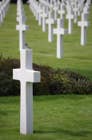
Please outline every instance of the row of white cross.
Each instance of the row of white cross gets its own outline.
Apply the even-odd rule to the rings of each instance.
[[[0,1],[0,25],[2,23],[4,19],[6,14],[9,7],[10,0],[4,0]]]
[[[32,134],[33,132],[33,83],[36,82],[40,82],[40,73],[39,71],[35,71],[33,70],[32,61],[32,50],[28,48],[27,44],[25,42],[25,38],[24,33],[28,28],[29,27],[25,24],[26,20],[24,11],[23,4],[21,0],[18,0],[17,3],[17,22],[19,23],[16,27],[16,28],[19,32],[19,42],[20,58],[20,68],[18,69],[13,69],[13,79],[18,80],[20,81],[20,85],[21,87],[20,92],[21,90],[20,103],[20,133],[23,134]]]
[[[40,1],[33,0],[29,0],[29,4],[30,8],[32,11],[37,20],[39,25],[42,25],[42,31],[45,32],[46,30],[46,24],[48,24],[48,41],[51,42],[53,41],[53,35],[56,34],[57,36],[57,58],[62,58],[63,56],[63,35],[69,33],[67,34],[71,34],[72,32],[73,25],[73,21],[74,19],[74,23],[78,23],[76,24],[81,27],[81,41],[80,41],[83,46],[86,44],[86,30],[88,26],[88,21],[87,19],[89,12],[90,5],[91,1],[89,0],[85,3],[84,4],[84,0],[62,0],[62,2],[61,2],[58,0],[38,0]],[[68,30],[64,29],[64,22],[65,16],[68,21]],[[54,24],[56,24],[57,22],[57,27],[58,28],[54,29]],[[78,21],[79,17],[80,15],[81,17],[81,21]]]
[[[90,0],[88,0],[86,4],[84,6],[83,0],[74,0],[76,1],[70,0],[62,0],[62,4],[59,0],[49,0],[51,1],[45,0],[39,0],[39,2],[38,2],[35,0],[30,0],[30,7],[32,10],[35,16],[38,21],[39,25],[42,25],[42,29],[44,33],[46,30],[46,24],[48,24],[48,41],[51,42],[53,41],[53,34],[56,34],[57,36],[57,57],[59,58],[63,57],[63,47],[62,40],[63,35],[67,33],[67,30],[64,29],[64,18],[66,13],[66,18],[70,21],[68,22],[69,24],[68,33],[70,34],[72,31],[72,20],[74,20],[74,22],[77,22],[78,16],[79,15],[81,14],[81,21],[78,22],[78,26],[81,26],[81,43],[82,45],[86,44],[84,43],[86,39],[86,28],[88,25],[87,18],[89,11],[90,4]],[[28,28],[29,27],[25,24],[26,20],[25,14],[22,1],[20,0],[18,0],[17,3],[17,19],[16,19],[19,24],[16,27],[16,28],[19,32],[19,41],[20,61],[20,68],[16,69],[13,69],[13,79],[21,81],[20,82],[21,89],[20,104],[20,133],[23,134],[32,134],[33,132],[33,83],[36,82],[40,82],[40,73],[39,71],[35,71],[33,70],[32,61],[32,50],[28,48],[28,47],[25,41],[25,32]],[[3,22],[7,9],[8,11],[9,2],[11,1],[7,0],[3,0],[0,4],[0,22]],[[57,24],[57,28],[53,28],[53,26],[56,22]],[[79,3],[82,3],[80,7],[79,4]]]

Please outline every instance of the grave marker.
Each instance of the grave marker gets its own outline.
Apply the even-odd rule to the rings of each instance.
[[[67,20],[68,18],[68,34],[71,34],[72,32],[72,28],[73,24],[72,21],[74,17],[73,15],[70,7],[68,7],[66,18]]]
[[[87,14],[83,13],[81,15],[81,21],[78,22],[78,26],[82,27],[81,28],[81,45],[85,45],[86,43],[86,30],[88,26],[87,16],[89,16]]]
[[[59,8],[58,12],[60,16],[60,19],[63,19],[65,14],[65,8],[64,3],[61,3],[60,6],[60,10]]]
[[[16,26],[16,30],[20,31],[19,32],[19,45],[20,51],[23,49],[25,49],[25,40],[24,33],[27,29],[28,31],[28,27],[29,26],[25,25],[25,16],[23,10],[21,1],[18,1],[18,5],[17,14],[17,20],[19,23],[20,24]]]
[[[20,107],[20,133],[23,134],[32,134],[33,132],[33,83],[36,82],[40,82],[40,72],[38,71],[34,71],[32,65],[32,50],[27,48],[29,47],[25,44],[24,31],[26,31],[27,27],[25,24],[24,12],[23,8],[22,1],[18,0],[17,4],[18,8],[17,15],[18,13],[18,19],[19,25],[17,25],[16,29],[19,30],[19,34],[20,34],[19,38],[20,56],[20,68],[16,69],[13,69],[13,79],[21,81],[20,82],[21,88]]]
[[[46,21],[47,15],[45,9],[45,7],[43,7],[43,11],[41,15],[42,19],[42,31],[45,32],[46,32]]]
[[[22,49],[22,51],[20,53],[21,67],[18,69],[14,69],[13,72],[13,79],[18,80],[20,81],[21,89],[20,110],[20,133],[23,134],[32,134],[33,132],[33,82],[40,82],[40,72],[36,71],[35,72],[32,68],[32,50],[28,49]]]
[[[54,34],[58,35],[57,36],[57,58],[60,58],[58,59],[63,58],[63,50],[64,52],[63,47],[63,35],[67,33],[67,30],[64,29],[64,23],[63,19],[57,19],[57,27],[58,28],[54,29]]]
[[[50,10],[48,18],[46,21],[46,22],[48,25],[48,41],[51,42],[52,42],[53,38],[53,29],[54,19],[52,17],[52,12]]]

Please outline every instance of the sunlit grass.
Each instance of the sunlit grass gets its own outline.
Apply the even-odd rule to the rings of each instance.
[[[92,96],[83,95],[83,96],[72,95],[62,96],[58,95],[60,96],[46,96],[34,97],[34,132],[32,136],[28,135],[26,136],[20,135],[19,130],[19,97],[0,97],[0,140],[62,140],[60,139],[67,140],[91,140],[92,138]]]

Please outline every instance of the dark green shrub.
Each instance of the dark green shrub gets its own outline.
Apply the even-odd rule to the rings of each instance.
[[[80,73],[73,72],[69,70],[63,70],[59,69],[55,70],[50,67],[37,65],[38,64],[34,64],[33,66],[35,70],[37,70],[41,72],[41,82],[39,83],[35,83],[33,89],[34,87],[34,95],[42,95],[53,94],[51,95],[58,94],[73,94],[71,93],[78,94],[91,94],[92,92],[92,81],[91,81],[86,77],[79,74]],[[12,71],[14,68],[18,68],[20,67],[19,60],[15,59],[7,59],[0,57],[0,96],[17,95],[19,95],[20,91],[19,89],[20,89],[19,81],[16,81],[12,79],[13,75]]]
[[[34,95],[44,95],[45,93],[45,95],[48,94],[49,94],[49,82],[50,82],[52,78],[53,70],[52,68],[46,66],[42,66],[34,64],[35,65],[33,65],[35,70],[37,70],[41,72],[41,82],[39,83],[35,83],[34,86]]]
[[[12,78],[12,69],[18,67],[19,67],[19,61],[15,59],[8,59],[10,58],[7,59],[0,57],[0,96],[16,95],[19,95],[19,91],[20,93],[19,88],[19,82],[18,81],[14,81]]]
[[[50,93],[54,94],[56,93],[63,94],[61,93],[66,94],[72,93],[79,94],[88,94],[92,93],[92,81],[90,81],[87,77],[83,76],[76,72],[73,72],[69,70],[63,70],[59,69],[55,71],[54,72],[52,79],[52,82],[51,80],[49,87],[50,85],[49,90],[50,88]]]

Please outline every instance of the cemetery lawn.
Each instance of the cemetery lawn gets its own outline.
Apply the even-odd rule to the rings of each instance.
[[[34,97],[34,134],[25,136],[19,134],[19,97],[0,97],[0,140],[92,140],[92,95],[74,95],[60,96],[62,95],[56,96],[57,95],[53,96],[40,96]]]
[[[48,42],[48,32],[44,33],[43,34],[42,30],[40,26],[38,26],[38,23],[30,10],[28,5],[25,5],[25,9],[27,20],[27,25],[29,25],[29,30],[25,32],[26,36],[26,41],[28,44],[33,50],[33,62],[38,64],[52,66],[50,67],[56,68],[69,69],[71,70],[80,72],[81,74],[86,76],[92,79],[92,7],[91,5],[90,13],[88,18],[90,22],[90,25],[87,31],[87,43],[84,47],[80,45],[80,27],[77,27],[75,24],[73,27],[73,31],[72,35],[65,35],[64,38],[64,58],[59,60],[59,59],[56,58],[56,34],[54,37],[54,41],[51,43]],[[11,4],[9,10],[7,14],[4,22],[0,27],[0,54],[1,54],[5,57],[15,58],[19,58],[19,51],[18,34],[19,34],[17,30],[16,32],[16,5]],[[67,22],[65,22],[65,26],[67,29]]]

